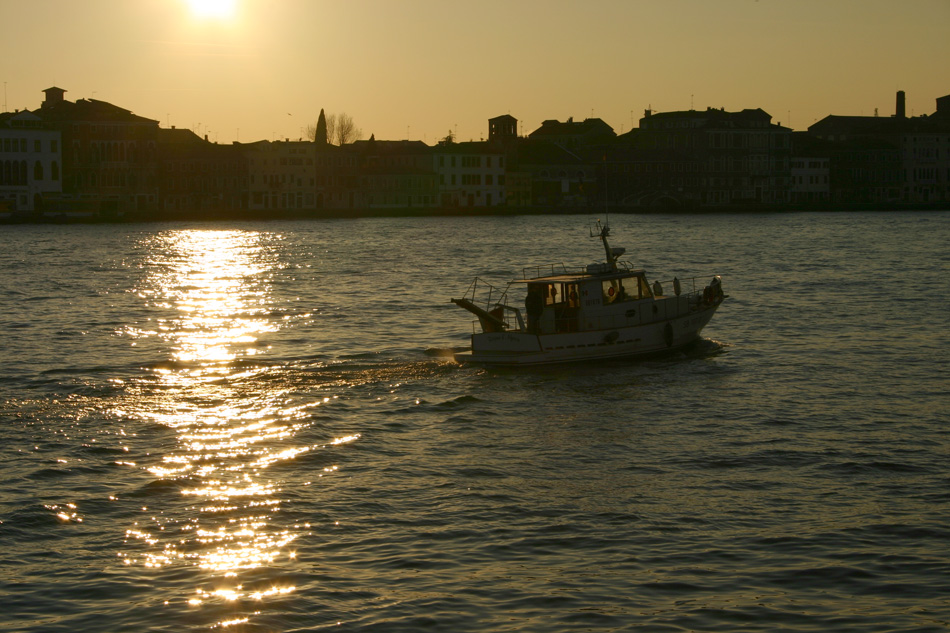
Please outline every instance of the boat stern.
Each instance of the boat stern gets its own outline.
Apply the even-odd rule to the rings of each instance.
[[[531,362],[532,358],[542,354],[541,346],[537,335],[522,332],[509,331],[505,332],[476,333],[472,335],[472,352],[465,352],[454,355],[458,362],[469,362],[499,364],[520,364],[526,362]]]

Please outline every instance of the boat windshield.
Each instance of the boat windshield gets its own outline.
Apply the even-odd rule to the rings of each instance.
[[[602,293],[604,305],[628,301],[633,301],[653,297],[652,293],[646,281],[645,277],[638,275],[637,276],[618,279],[611,279],[602,281]]]

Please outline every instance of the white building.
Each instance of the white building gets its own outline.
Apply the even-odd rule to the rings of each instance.
[[[811,203],[828,202],[830,198],[830,159],[826,157],[793,156],[790,161],[790,170],[791,182],[790,191],[791,203]]]
[[[248,161],[249,210],[292,210],[313,209],[315,205],[316,178],[315,165],[315,143],[308,141],[262,141],[244,145],[245,155]]]
[[[14,113],[0,115],[0,213],[8,216],[15,212],[31,212],[40,210],[43,198],[51,194],[60,194],[62,190],[61,132],[44,128],[42,120],[30,112],[25,110]]]
[[[445,141],[433,149],[434,162],[441,207],[490,207],[505,204],[506,200],[505,165],[505,155],[502,149],[495,145],[483,142],[450,143]]]

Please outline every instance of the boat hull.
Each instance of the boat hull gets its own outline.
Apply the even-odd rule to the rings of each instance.
[[[548,334],[532,334],[514,331],[472,334],[472,351],[455,354],[456,361],[493,365],[539,365],[648,355],[680,348],[696,340],[704,326],[710,321],[719,304],[678,317],[644,324],[579,332]]]

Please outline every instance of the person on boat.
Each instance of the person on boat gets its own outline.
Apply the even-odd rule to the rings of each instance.
[[[544,303],[544,299],[542,295],[541,290],[538,286],[529,286],[525,301],[528,323],[527,327],[529,333],[536,333],[538,330],[539,323]]]

